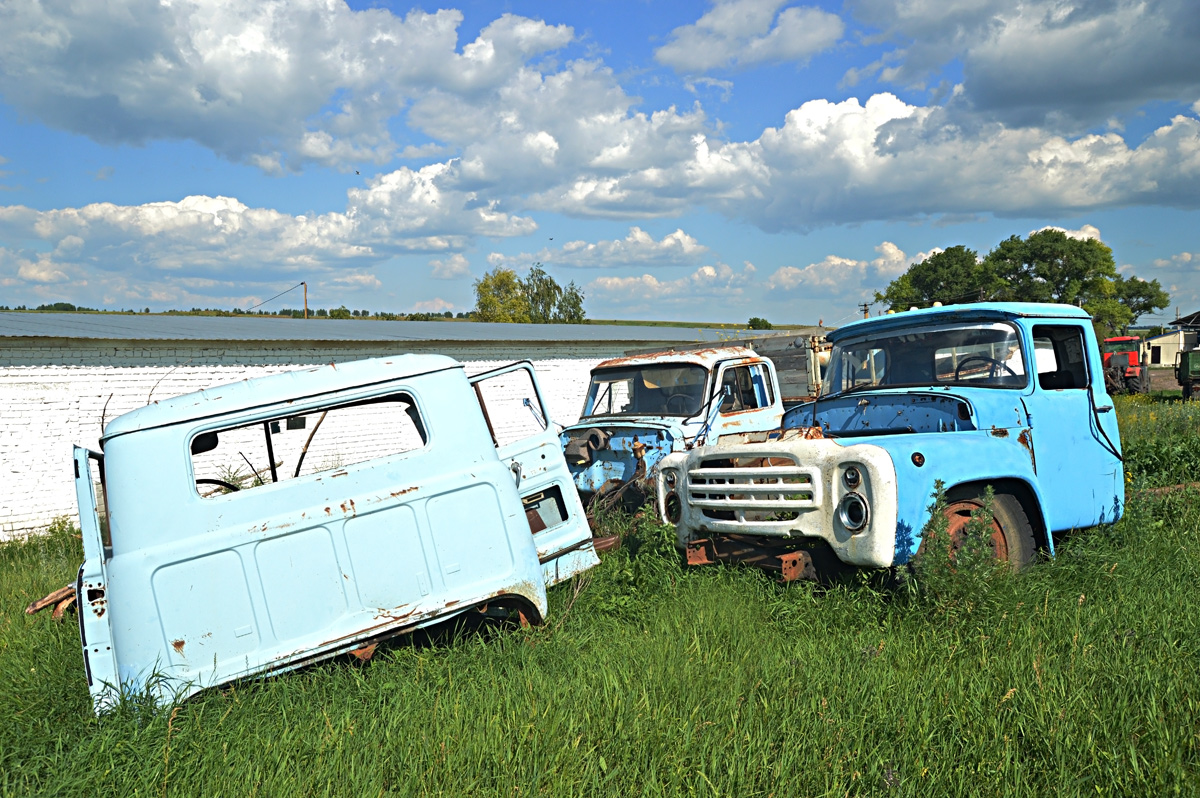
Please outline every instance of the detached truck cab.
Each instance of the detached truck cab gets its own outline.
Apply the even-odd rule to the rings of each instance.
[[[458,361],[438,355],[405,355],[299,370],[235,383],[157,402],[112,420],[101,437],[102,453],[75,448],[75,476],[85,557],[78,579],[77,594],[86,677],[98,713],[129,690],[166,702],[239,678],[286,670],[353,650],[466,611],[507,609],[536,624],[547,614],[546,587],[597,564],[588,526],[547,417],[531,363],[519,363],[469,379]],[[104,489],[108,532],[102,533],[94,489],[97,479]]]
[[[742,345],[679,351],[668,351],[603,361],[591,372],[591,380],[580,422],[561,431],[560,439],[574,483],[586,504],[602,496],[634,508],[653,495],[653,479],[658,463],[669,453],[682,451],[729,433],[778,429],[784,411],[773,364]]]
[[[693,564],[743,558],[783,571],[785,578],[813,577],[823,562],[879,569],[906,562],[920,549],[936,480],[945,483],[952,540],[992,485],[995,494],[992,545],[997,555],[1019,567],[1032,559],[1038,547],[1052,554],[1054,532],[1117,521],[1124,506],[1124,478],[1116,413],[1104,385],[1102,360],[1088,315],[1075,307],[1048,304],[983,303],[912,311],[855,322],[829,335],[833,347],[820,399],[789,410],[778,432],[724,435],[712,445],[670,455],[660,463],[657,488],[660,513],[677,527],[678,540]]]

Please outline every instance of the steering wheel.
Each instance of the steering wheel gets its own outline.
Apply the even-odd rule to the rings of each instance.
[[[679,406],[674,411],[679,414],[685,414],[689,411],[691,403],[691,397],[684,393],[675,393],[668,397],[665,404],[666,412],[672,414],[674,404]]]
[[[230,491],[240,491],[239,487],[223,480],[207,478],[195,479],[195,482],[198,485],[204,484],[215,485],[225,488]]]
[[[990,365],[988,376],[990,378],[997,376],[997,368],[1002,369],[1008,372],[1008,374],[1015,378],[1019,378],[1019,375],[1004,363],[993,358],[979,354],[971,355],[959,362],[954,373],[954,381],[960,380],[960,373],[967,364],[973,361],[979,361]]]

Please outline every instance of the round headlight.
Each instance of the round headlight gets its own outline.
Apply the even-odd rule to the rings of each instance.
[[[677,477],[674,471],[667,471],[664,475],[664,480],[668,488],[674,488],[677,482]]]
[[[858,493],[849,493],[842,500],[838,508],[838,517],[842,525],[852,532],[856,532],[864,528],[868,522],[869,514],[868,506],[865,500]]]
[[[848,466],[843,473],[843,480],[846,486],[852,490],[858,487],[862,480],[862,476],[860,470],[854,466]]]

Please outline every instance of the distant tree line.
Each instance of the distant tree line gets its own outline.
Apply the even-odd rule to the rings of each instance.
[[[1058,230],[1047,229],[1030,234],[1025,240],[1015,235],[1002,242],[983,257],[963,245],[952,246],[915,264],[875,295],[875,301],[886,304],[891,310],[905,310],[912,306],[925,307],[939,301],[943,305],[990,301],[1020,301],[1062,303],[1080,306],[1090,314],[1099,331],[1108,334],[1129,328],[1141,316],[1169,306],[1171,298],[1156,279],[1148,280],[1118,273],[1110,248],[1098,239],[1076,239]]]

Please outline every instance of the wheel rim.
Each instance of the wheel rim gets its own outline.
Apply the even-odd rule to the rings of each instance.
[[[949,540],[948,552],[952,560],[956,558],[965,541],[966,528],[972,512],[982,508],[982,503],[971,500],[962,500],[951,503],[945,508],[944,513],[948,521],[947,531]],[[1003,528],[993,516],[990,525],[991,530],[989,540],[995,559],[1002,562],[1009,562],[1009,549]]]

